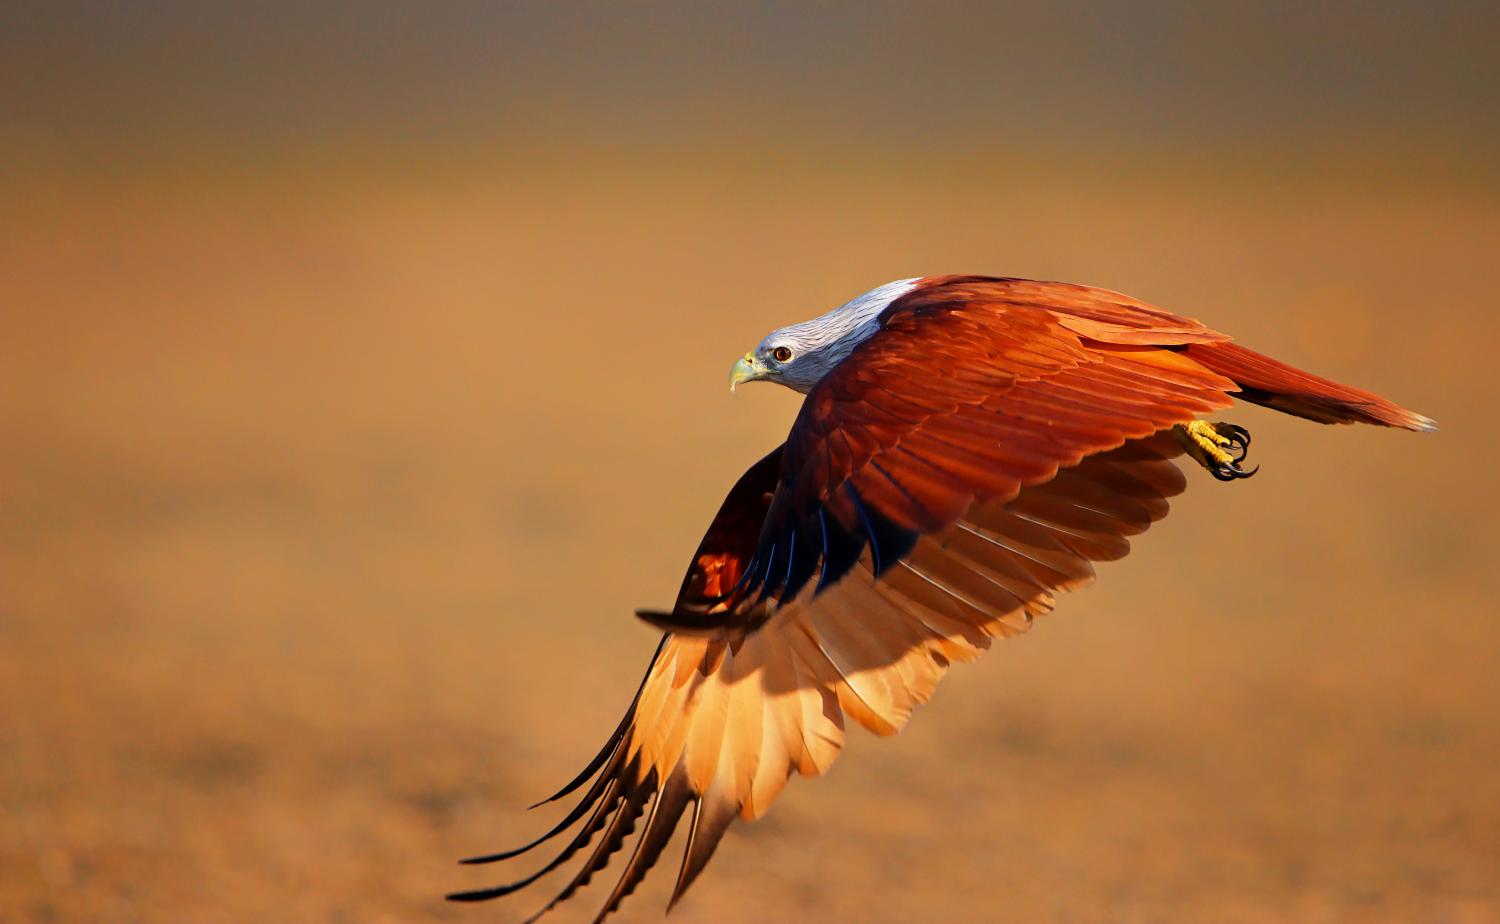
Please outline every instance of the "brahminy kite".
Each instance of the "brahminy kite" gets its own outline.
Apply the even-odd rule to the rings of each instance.
[[[1201,323],[1111,291],[1071,284],[977,275],[902,279],[873,289],[821,317],[775,331],[733,365],[729,384],[771,380],[807,395],[788,436],[734,485],[698,547],[671,611],[637,614],[665,632],[626,716],[594,759],[548,803],[588,785],[581,799],[554,829],[522,848],[463,861],[484,864],[520,855],[582,822],[556,859],[516,883],[450,895],[473,902],[507,894],[538,880],[599,838],[575,876],[538,916],[572,895],[642,828],[598,919],[614,911],[654,864],[684,815],[690,818],[672,904],[701,872],[732,820],[764,815],[792,774],[825,773],[841,750],[847,719],[883,736],[899,730],[953,662],[975,659],[995,638],[1018,634],[1054,606],[1054,594],[1090,583],[1094,562],[1120,559],[1186,485],[1174,458],[1185,453],[1223,481],[1254,474],[1241,466],[1251,438],[1241,427],[1197,419],[1240,399],[1322,423],[1360,422],[1430,432],[1435,422],[1374,394],[1312,375],[1246,348]]]

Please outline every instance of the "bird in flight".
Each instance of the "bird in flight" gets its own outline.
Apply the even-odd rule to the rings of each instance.
[[[1332,382],[1252,351],[1196,321],[1111,291],[1072,284],[980,276],[939,276],[899,280],[880,286],[817,318],[777,330],[733,364],[729,385],[773,381],[807,395],[787,439],[739,478],[708,527],[670,611],[637,614],[665,632],[627,714],[594,759],[548,803],[585,790],[557,827],[522,848],[463,861],[480,865],[517,856],[558,837],[563,850],[536,873],[510,884],[449,895],[460,902],[492,899],[526,887],[598,841],[545,913],[586,884],[640,830],[597,919],[602,921],[640,883],[686,815],[686,841],[671,904],[700,874],[733,819],[763,816],[792,774],[820,776],[838,756],[850,720],[881,736],[897,733],[953,662],[973,660],[996,639],[1020,633],[1053,608],[1055,593],[1087,585],[1095,562],[1120,559],[1187,483],[1175,460],[1185,455],[1225,482],[1254,474],[1242,466],[1251,438],[1243,428],[1200,418],[1240,399],[1322,423],[1366,423],[1430,432],[1435,422],[1372,393]]]

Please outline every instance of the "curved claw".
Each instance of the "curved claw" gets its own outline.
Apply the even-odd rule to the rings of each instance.
[[[1251,477],[1258,471],[1258,467],[1247,470],[1240,464],[1247,458],[1251,437],[1249,431],[1235,424],[1196,420],[1189,423],[1175,425],[1174,432],[1186,453],[1219,480],[1225,482]]]
[[[1247,470],[1241,468],[1238,459],[1233,462],[1216,466],[1210,469],[1211,474],[1218,480],[1225,482],[1253,477],[1258,471],[1260,466]]]
[[[1227,448],[1232,455],[1235,463],[1241,462],[1246,458],[1251,441],[1251,434],[1245,429],[1237,425],[1221,422],[1214,424],[1215,430],[1229,441]]]

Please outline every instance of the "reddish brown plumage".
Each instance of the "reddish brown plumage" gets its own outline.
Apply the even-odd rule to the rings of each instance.
[[[1378,395],[1307,373],[1234,343],[1188,346],[1184,352],[1189,358],[1235,381],[1238,387],[1236,397],[1321,423],[1343,423],[1362,422],[1421,431],[1435,430],[1435,423],[1431,419],[1403,408]]]
[[[886,307],[878,330],[811,390],[785,443],[745,472],[709,526],[670,612],[641,614],[668,631],[631,710],[599,756],[559,797],[597,776],[570,819],[584,824],[551,869],[602,833],[601,842],[554,905],[602,869],[645,814],[644,830],[600,916],[605,917],[640,881],[691,807],[688,841],[673,902],[703,868],[733,817],[762,815],[792,772],[822,774],[840,750],[846,716],[880,735],[897,731],[953,661],[973,659],[995,637],[1016,634],[1053,606],[1053,594],[1091,581],[1094,562],[1124,557],[1131,537],[1162,517],[1185,481],[1171,460],[1181,448],[1164,430],[1231,404],[1231,395],[1315,420],[1432,429],[1431,421],[1368,392],[1319,378],[1238,346],[1200,323],[1106,290],[1065,284],[982,277],[932,277]],[[472,901],[513,891],[515,885],[454,896]]]

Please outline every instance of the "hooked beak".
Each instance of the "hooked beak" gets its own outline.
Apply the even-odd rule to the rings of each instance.
[[[736,361],[729,374],[729,384],[732,393],[739,384],[764,379],[767,372],[757,364],[753,353],[747,353]]]

